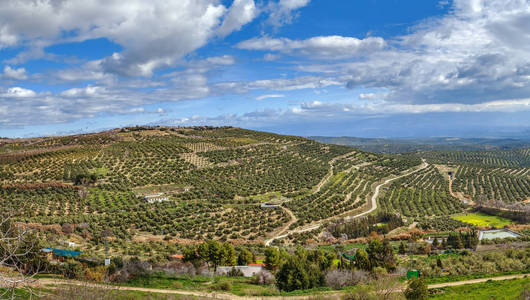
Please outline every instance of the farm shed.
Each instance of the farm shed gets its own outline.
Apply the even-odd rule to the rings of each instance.
[[[155,194],[145,195],[144,198],[147,202],[152,203],[166,201],[170,200],[168,199],[170,198],[166,196],[165,197],[163,193],[159,193]]]

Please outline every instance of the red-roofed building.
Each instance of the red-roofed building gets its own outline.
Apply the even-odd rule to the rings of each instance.
[[[265,267],[265,264],[259,263],[255,263],[257,264],[248,264],[248,266],[257,267]]]

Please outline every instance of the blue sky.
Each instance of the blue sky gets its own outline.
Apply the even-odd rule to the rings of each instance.
[[[188,125],[226,125],[298,135],[383,137],[461,136],[465,137],[526,136],[530,129],[530,4],[527,0],[362,0],[273,0],[181,0],[127,1],[79,0],[54,1],[8,0],[0,8],[0,136],[19,137],[79,133],[139,124]]]

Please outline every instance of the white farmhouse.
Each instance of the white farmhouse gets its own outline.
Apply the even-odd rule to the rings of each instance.
[[[155,194],[145,195],[144,198],[147,202],[152,203],[160,202],[169,200],[169,197],[163,195],[163,193],[159,193]]]

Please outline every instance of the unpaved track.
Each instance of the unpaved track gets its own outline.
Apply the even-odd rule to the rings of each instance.
[[[119,286],[89,283],[72,280],[65,280],[44,278],[46,279],[37,279],[35,283],[33,284],[35,287],[49,285],[76,285],[94,288],[133,291],[137,291],[149,293],[172,294],[193,296],[217,299],[253,300],[258,300],[262,299],[275,300],[287,299],[292,300],[299,300],[320,299],[324,296],[328,299],[339,299],[343,292],[339,292],[302,296],[237,296],[232,294],[211,292],[207,292],[183,290],[145,288],[137,287]],[[476,279],[427,285],[429,289],[439,288],[469,284],[482,283],[490,280],[497,281],[520,278],[524,278],[530,275],[530,274],[517,274],[511,275]]]
[[[379,195],[381,187],[386,185],[391,182],[400,178],[410,175],[419,171],[426,168],[428,165],[424,158],[423,160],[422,158],[423,164],[420,168],[413,170],[401,175],[387,179],[382,183],[376,186],[375,191],[371,198],[371,208],[368,210],[359,214],[346,218],[349,220],[357,218],[368,214],[376,210],[377,208],[377,199]]]
[[[413,170],[401,175],[387,179],[382,183],[376,186],[375,191],[371,198],[371,208],[366,211],[353,216],[346,217],[347,221],[353,219],[363,216],[372,212],[377,209],[377,200],[381,187],[395,180],[412,174],[426,168],[429,164],[422,158],[423,165],[419,168]],[[337,217],[335,216],[329,218],[318,221],[312,224],[305,225],[305,227],[295,229],[289,232],[285,233],[280,233],[271,238],[265,242],[265,246],[269,246],[275,240],[287,237],[291,234],[296,233],[301,233],[317,229],[325,222]]]
[[[333,158],[328,163],[330,166],[330,170],[326,176],[318,183],[316,187],[313,191],[313,193],[315,193],[319,192],[323,185],[333,176],[334,164],[337,160],[347,157],[356,153],[357,153],[357,151],[353,151]]]
[[[292,211],[287,208],[282,206],[282,208],[290,215],[291,219],[284,227],[273,236],[269,239],[264,242],[265,246],[269,246],[274,240],[283,238],[295,232],[299,233],[309,231],[317,228],[321,225],[315,227],[314,225],[309,228],[296,229],[289,233],[285,233],[293,223],[294,223],[298,220]],[[330,171],[326,175],[317,185],[312,192],[313,194],[318,193],[321,189],[331,178],[333,176],[334,164],[337,160],[347,157],[356,153],[356,150],[348,153],[338,156],[330,160],[328,163],[330,166]],[[367,164],[365,163],[359,165],[353,166],[350,170],[355,167],[360,167]],[[289,201],[285,201],[284,203]]]
[[[529,276],[530,276],[530,274],[516,274],[514,275],[499,276],[497,277],[483,278],[467,280],[454,282],[449,282],[437,284],[432,284],[428,285],[428,289],[440,288],[452,286],[456,286],[468,284],[478,283],[485,282],[490,280],[495,281],[506,280],[510,279],[523,278]]]
[[[282,206],[280,207],[290,216],[290,220],[271,238],[265,241],[265,246],[269,246],[274,240],[283,237],[285,237],[284,234],[289,228],[290,226],[298,220],[292,211],[286,207]]]

